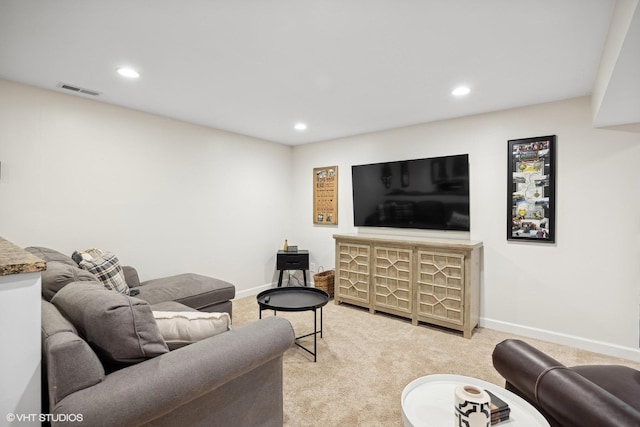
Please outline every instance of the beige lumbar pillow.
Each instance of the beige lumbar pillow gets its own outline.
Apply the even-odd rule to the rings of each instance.
[[[159,330],[169,349],[175,349],[194,342],[202,340],[229,330],[231,329],[231,319],[228,313],[213,313],[193,311],[181,312],[159,311],[152,311]]]

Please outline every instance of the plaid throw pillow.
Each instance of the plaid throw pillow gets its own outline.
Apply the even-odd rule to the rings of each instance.
[[[77,262],[81,268],[94,274],[103,284],[107,289],[116,291],[129,296],[129,288],[125,280],[124,273],[117,257],[113,254],[107,251],[91,250],[91,255],[87,257],[82,255]]]
[[[74,261],[79,265],[82,260],[92,260],[105,253],[101,249],[97,248],[91,248],[84,251],[74,251],[71,256]]]

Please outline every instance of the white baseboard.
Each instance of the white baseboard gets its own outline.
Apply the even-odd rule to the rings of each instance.
[[[555,343],[611,356],[618,357],[638,362],[640,362],[640,349],[636,348],[621,346],[619,345],[551,331],[485,318],[481,318],[479,322],[481,327],[485,327],[491,329]]]
[[[266,284],[255,287],[237,292],[236,293],[235,299],[251,296],[254,296],[265,290],[272,288],[275,285],[272,283],[268,284]]]

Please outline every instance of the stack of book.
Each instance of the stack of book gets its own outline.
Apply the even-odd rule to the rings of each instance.
[[[492,393],[490,391],[486,390],[489,395],[491,399],[491,425],[494,425],[509,419],[510,409],[507,403]]]

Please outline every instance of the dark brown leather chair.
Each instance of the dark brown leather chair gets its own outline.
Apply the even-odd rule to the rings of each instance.
[[[507,339],[496,346],[493,353],[493,364],[496,369],[506,380],[505,388],[519,395],[536,407],[549,422],[552,427],[640,427],[640,372],[627,366],[611,365],[595,365],[568,367],[521,340]]]

